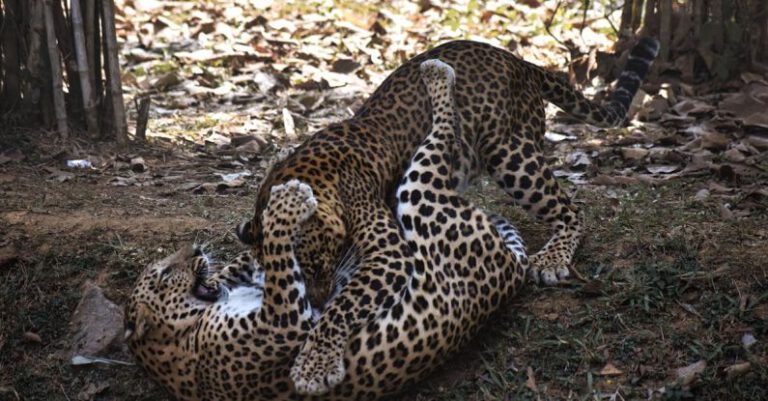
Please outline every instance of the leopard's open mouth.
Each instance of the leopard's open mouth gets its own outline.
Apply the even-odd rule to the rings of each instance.
[[[192,290],[192,294],[198,299],[202,301],[210,302],[214,302],[218,301],[221,294],[221,289],[217,288],[210,287],[204,284],[199,280],[195,285],[195,286]]]
[[[202,256],[205,258],[205,263],[201,263],[200,266],[195,273],[195,282],[192,289],[192,294],[200,300],[208,302],[214,302],[219,300],[222,291],[220,287],[216,286],[216,287],[206,284],[207,279],[209,278],[212,272],[209,265],[210,263],[205,255]]]

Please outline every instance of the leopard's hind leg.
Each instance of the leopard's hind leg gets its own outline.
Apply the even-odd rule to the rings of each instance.
[[[504,128],[480,137],[479,153],[483,159],[484,166],[498,184],[521,206],[532,215],[549,224],[552,233],[549,240],[540,251],[530,256],[531,267],[530,274],[535,281],[550,285],[556,284],[559,280],[568,277],[573,255],[579,243],[582,229],[582,221],[577,209],[568,196],[563,192],[544,159],[540,143],[544,135],[545,121],[543,102],[540,97],[522,92],[511,103],[513,110],[529,110],[523,113],[516,113]]]

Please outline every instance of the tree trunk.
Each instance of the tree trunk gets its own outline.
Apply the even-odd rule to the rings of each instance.
[[[100,35],[98,15],[98,10],[96,0],[84,0],[84,23],[85,31],[86,49],[88,56],[88,63],[91,73],[90,77],[91,81],[91,85],[95,92],[97,106],[102,102],[98,95],[102,93],[103,89],[101,81],[100,43],[99,40]]]
[[[659,0],[660,4],[660,8],[659,12],[660,16],[660,54],[659,56],[662,61],[669,61],[670,46],[672,42],[672,0]]]
[[[103,13],[102,17],[105,46],[107,50],[105,54],[105,60],[107,67],[107,78],[113,113],[115,137],[119,145],[127,143],[127,124],[123,98],[117,47],[116,31],[114,23],[114,5],[113,0],[102,0],[102,9]]]
[[[47,38],[47,46],[51,69],[52,81],[52,88],[57,127],[58,131],[62,137],[67,138],[69,134],[66,107],[63,89],[62,73],[58,49],[56,39],[53,11],[52,0],[45,0],[44,9],[45,22]]]
[[[83,24],[82,12],[79,0],[71,0],[71,6],[72,26],[74,34],[74,45],[76,52],[76,56],[77,68],[79,73],[84,115],[88,132],[95,136],[98,132],[98,125],[96,101],[92,91],[90,72],[88,60],[88,55],[86,51],[86,42]]]
[[[17,107],[21,98],[21,79],[20,58],[18,42],[19,42],[18,15],[20,7],[17,0],[6,0],[4,3],[4,14],[1,34],[2,38],[3,68],[4,72],[2,88],[0,95],[0,112],[5,111],[11,111]]]

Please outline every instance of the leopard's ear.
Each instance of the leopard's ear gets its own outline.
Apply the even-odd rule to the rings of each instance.
[[[238,238],[240,242],[246,245],[254,245],[256,241],[255,240],[255,236],[252,229],[253,228],[253,224],[251,220],[247,220],[249,221],[245,221],[236,227],[235,231]]]
[[[139,340],[145,336],[151,326],[151,322],[149,317],[150,313],[146,305],[139,303],[133,311],[129,311],[125,324],[124,339],[135,341]]]

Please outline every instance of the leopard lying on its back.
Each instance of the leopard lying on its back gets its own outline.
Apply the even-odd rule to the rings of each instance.
[[[408,248],[387,202],[412,153],[430,129],[431,109],[425,86],[419,80],[419,64],[428,59],[439,59],[453,66],[456,73],[456,107],[468,154],[475,154],[469,175],[479,170],[486,172],[521,206],[551,226],[552,237],[539,252],[531,256],[533,277],[551,285],[566,276],[581,234],[581,221],[575,207],[559,187],[541,151],[545,125],[544,101],[550,101],[577,117],[595,125],[610,126],[621,124],[632,99],[658,50],[658,42],[646,37],[631,52],[629,60],[610,101],[602,106],[587,100],[566,82],[504,50],[485,44],[467,41],[449,42],[409,60],[386,79],[353,118],[320,130],[285,159],[275,164],[264,180],[257,196],[254,219],[239,228],[237,233],[243,242],[252,244],[258,260],[262,242],[271,235],[261,220],[273,186],[297,179],[311,186],[318,202],[317,212],[302,225],[297,257],[311,283],[344,281],[344,288],[325,304],[320,319],[302,349],[296,371],[300,392],[329,390],[340,373],[341,357],[354,334],[402,298],[403,285],[414,273],[404,266],[414,265],[414,256]],[[333,285],[312,297],[315,305],[321,307]],[[388,244],[400,249],[396,254],[380,252],[379,244]],[[326,383],[320,389],[305,387],[301,383]]]
[[[294,394],[289,373],[295,355],[311,330],[312,315],[301,268],[294,255],[302,225],[319,207],[309,186],[294,180],[273,187],[261,222],[270,233],[262,243],[263,269],[247,252],[222,269],[209,265],[207,257],[191,247],[149,266],[139,279],[126,312],[128,342],[140,363],[181,400],[274,400],[312,398]],[[341,382],[328,394],[329,399],[373,400],[395,392],[430,371],[477,332],[479,326],[523,284],[528,266],[523,244],[514,227],[500,218],[491,218],[461,198],[457,190],[459,179],[467,174],[454,164],[459,134],[452,96],[454,70],[438,60],[429,60],[420,67],[434,107],[432,131],[417,151],[397,190],[396,217],[404,232],[406,248],[414,250],[413,258],[402,262],[411,273],[408,280],[402,283],[402,296],[353,335],[343,357],[340,375],[331,379]],[[401,252],[399,241],[373,244],[384,252]],[[328,383],[300,383],[314,393]],[[302,380],[294,375],[293,383]]]

